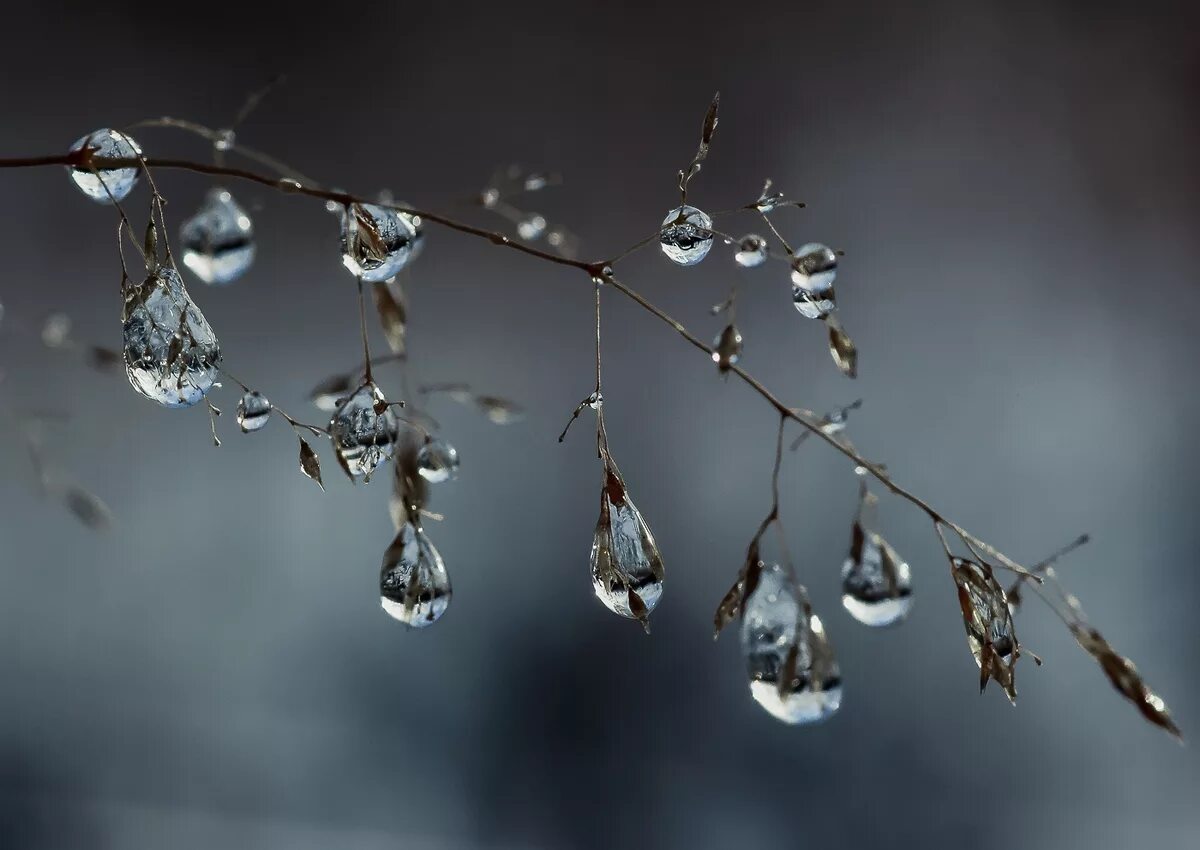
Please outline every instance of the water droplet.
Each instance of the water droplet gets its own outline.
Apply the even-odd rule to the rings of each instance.
[[[423,478],[432,483],[441,483],[456,477],[459,465],[459,457],[456,449],[444,439],[434,437],[428,440],[422,445],[417,454],[417,471]]]
[[[608,609],[621,616],[645,622],[658,603],[662,594],[664,571],[661,557],[649,528],[628,495],[615,467],[606,463],[605,484],[602,492],[600,516],[596,527],[590,558],[594,594]]]
[[[842,567],[842,606],[859,622],[872,627],[891,625],[907,616],[913,602],[910,567],[887,542],[876,532],[866,530],[857,521],[854,525],[850,552]]]
[[[124,289],[124,353],[127,375],[134,388],[149,399],[171,408],[188,407],[201,401],[217,380],[221,354],[218,341],[206,319],[191,299],[178,272],[171,268],[160,268],[139,285],[127,280]]]
[[[60,348],[66,346],[71,340],[72,321],[68,315],[61,313],[55,313],[48,316],[43,324],[41,332],[41,338],[44,345],[49,348]]]
[[[520,237],[527,241],[534,241],[541,237],[547,226],[546,218],[536,213],[531,213],[520,220],[517,225],[517,232]]]
[[[222,152],[231,150],[235,146],[236,140],[236,135],[234,129],[226,128],[217,131],[216,137],[213,141],[215,149]]]
[[[381,606],[390,616],[412,627],[425,627],[437,621],[445,612],[451,600],[450,580],[441,556],[420,527],[412,521],[405,521],[384,555],[380,579]]]
[[[68,169],[72,180],[85,195],[100,203],[111,203],[110,196],[117,201],[123,200],[132,190],[137,183],[139,172],[139,166],[116,168],[102,168],[72,167]],[[103,128],[77,140],[70,149],[72,153],[82,150],[85,146],[92,150],[91,157],[99,159],[136,159],[142,152],[140,148],[129,136],[111,129]]]
[[[741,239],[734,259],[738,265],[745,268],[752,268],[762,265],[768,258],[768,245],[762,237],[754,234],[748,234]]]
[[[805,317],[815,319],[824,318],[836,309],[834,282],[838,262],[836,253],[830,248],[818,243],[810,243],[800,247],[793,256],[791,277],[793,286],[793,297],[796,309]]]
[[[825,720],[840,708],[842,693],[840,671],[819,617],[811,612],[807,600],[797,586],[789,570],[778,564],[759,564],[758,582],[744,602],[741,635],[753,699],[775,717],[788,724],[805,724]]]
[[[255,432],[263,428],[269,420],[273,408],[269,400],[261,394],[255,391],[247,391],[239,401],[237,408],[237,421],[241,430],[245,433]]]
[[[713,244],[712,220],[706,213],[689,205],[672,209],[663,221],[660,237],[660,244],[663,252],[671,261],[683,266],[697,265],[707,255]]]
[[[332,443],[344,471],[352,478],[363,477],[368,479],[377,467],[392,456],[398,433],[398,423],[383,394],[374,383],[365,383],[341,402],[330,421],[329,430]]]
[[[412,257],[416,232],[408,217],[403,217],[393,210],[372,204],[353,204],[343,213],[341,236],[344,266],[354,275],[369,283],[381,283],[394,276],[407,265]]]
[[[253,227],[250,218],[225,189],[213,188],[207,195],[199,210],[183,224],[180,233],[184,264],[204,283],[221,285],[231,283],[247,271],[254,261],[256,248],[253,236]]]
[[[743,348],[743,337],[734,325],[730,324],[714,339],[712,358],[722,373],[726,372],[739,361]]]

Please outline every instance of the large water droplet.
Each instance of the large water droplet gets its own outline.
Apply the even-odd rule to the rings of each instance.
[[[455,448],[445,440],[436,437],[428,440],[420,448],[417,455],[417,471],[423,478],[432,483],[441,483],[457,476],[459,464],[459,457]]]
[[[791,277],[793,286],[793,298],[796,309],[805,317],[815,319],[824,318],[836,309],[834,283],[838,261],[836,253],[830,247],[817,243],[810,243],[800,247],[793,256]]]
[[[396,275],[412,258],[416,232],[409,216],[403,216],[388,208],[371,204],[351,204],[343,214],[341,236],[344,266],[353,274],[366,282],[381,283]]]
[[[72,180],[83,193],[95,201],[102,203],[111,203],[113,199],[120,202],[131,192],[137,182],[139,171],[137,166],[117,168],[91,169],[84,167],[69,167],[69,173]],[[103,127],[77,140],[69,150],[73,153],[81,150],[86,146],[92,150],[92,157],[102,159],[135,159],[141,154],[141,149],[129,136]]]
[[[201,312],[190,298],[178,272],[170,268],[160,268],[139,285],[127,280],[124,290],[124,355],[128,377],[134,388],[148,398],[170,408],[188,407],[201,401],[217,380],[221,354],[217,338]]]
[[[180,241],[184,250],[183,263],[204,283],[221,285],[230,283],[242,275],[252,265],[256,251],[251,220],[226,189],[216,188],[208,193],[202,206],[181,228]]]
[[[405,521],[385,554],[381,570],[380,583],[381,605],[390,616],[413,627],[425,627],[437,621],[445,612],[451,600],[450,580],[441,556],[420,527],[412,521]]]
[[[843,607],[859,622],[873,627],[890,625],[905,617],[911,608],[913,601],[910,567],[884,538],[875,532],[866,530],[855,522],[850,552],[843,565],[842,571]]]
[[[379,388],[374,383],[366,383],[342,401],[330,421],[329,429],[332,443],[343,469],[352,478],[369,477],[379,465],[392,456],[398,433],[398,425],[396,417]]]
[[[269,420],[273,408],[270,402],[265,396],[255,391],[247,391],[239,401],[237,408],[237,421],[241,430],[245,433],[255,432],[263,428]]]
[[[766,241],[760,236],[753,234],[748,234],[741,239],[735,257],[736,263],[745,268],[750,268],[759,266],[766,262],[768,255],[768,247]]]
[[[649,528],[628,495],[615,469],[608,467],[601,499],[601,510],[591,550],[590,563],[595,595],[610,610],[624,617],[637,619],[645,623],[650,612],[656,607],[662,594],[664,570],[661,557]]]
[[[789,571],[778,564],[759,564],[758,581],[744,603],[741,636],[753,698],[774,717],[788,724],[811,723],[826,719],[839,709],[842,694],[840,672],[820,619],[810,609]]]
[[[668,258],[677,264],[684,266],[690,266],[700,262],[707,255],[713,244],[712,219],[704,212],[688,204],[670,211],[663,221],[660,236],[661,249]]]

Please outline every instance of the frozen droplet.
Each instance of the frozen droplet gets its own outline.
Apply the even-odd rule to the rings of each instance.
[[[743,348],[743,337],[734,325],[730,324],[714,339],[712,357],[721,372],[726,372],[739,361]]]
[[[341,240],[344,266],[354,275],[369,283],[381,283],[394,276],[407,265],[412,256],[416,232],[410,220],[391,209],[377,205],[355,203],[347,207],[342,217]]]
[[[520,220],[517,224],[517,232],[520,237],[527,241],[534,241],[541,237],[545,231],[547,226],[546,218],[536,213],[531,213]]]
[[[807,600],[796,584],[789,570],[778,564],[758,564],[757,581],[743,604],[741,636],[753,698],[774,717],[788,724],[806,724],[826,719],[839,709],[842,695],[840,671],[819,616],[812,613]]]
[[[183,224],[180,234],[180,241],[184,251],[183,262],[204,283],[221,285],[231,283],[247,271],[253,263],[256,250],[252,223],[249,217],[226,189],[216,188],[209,192],[199,210]]]
[[[834,286],[838,261],[836,253],[830,247],[817,243],[810,243],[800,247],[793,256],[791,277],[793,286],[793,297],[796,309],[805,317],[815,319],[824,318],[836,309]]]
[[[768,246],[766,241],[760,236],[753,234],[748,234],[739,241],[738,249],[735,255],[735,260],[738,265],[745,268],[752,268],[762,265],[768,258]]]
[[[342,401],[331,419],[329,426],[331,441],[344,471],[352,478],[364,477],[368,479],[377,467],[392,456],[398,433],[398,425],[395,415],[379,388],[374,383],[366,383]]]
[[[412,627],[425,627],[437,621],[445,612],[451,600],[450,580],[441,556],[418,524],[408,520],[402,524],[396,536],[384,555],[380,579],[381,606],[390,616]]]
[[[102,203],[110,203],[114,200],[121,201],[132,191],[137,182],[139,171],[138,165],[115,168],[90,168],[86,166],[69,168],[71,179],[84,194],[95,201]],[[142,152],[139,146],[127,135],[105,127],[81,138],[71,147],[70,152],[74,153],[88,147],[91,159],[117,159],[130,160],[138,158]]]
[[[712,219],[702,211],[688,204],[670,211],[663,221],[660,236],[660,244],[663,252],[671,261],[683,266],[690,266],[699,263],[707,255],[713,244]]]
[[[191,299],[178,272],[166,267],[158,269],[139,285],[127,280],[124,290],[124,355],[128,377],[134,388],[148,398],[170,408],[188,407],[201,401],[216,381],[221,357],[218,340],[204,316]]]
[[[853,529],[851,550],[842,567],[842,605],[859,622],[874,627],[890,625],[904,618],[912,607],[913,600],[910,567],[883,537],[856,522]]]
[[[595,595],[610,610],[624,617],[637,619],[645,624],[650,613],[657,605],[662,594],[664,571],[661,556],[649,528],[628,495],[615,467],[607,460],[600,512],[591,550],[590,563]]]
[[[423,478],[432,483],[441,483],[456,477],[459,465],[459,458],[457,450],[445,440],[434,437],[426,441],[419,450],[417,456],[417,471]]]
[[[237,421],[244,434],[260,430],[267,424],[273,408],[269,400],[261,394],[255,391],[247,391],[239,401],[237,408]]]

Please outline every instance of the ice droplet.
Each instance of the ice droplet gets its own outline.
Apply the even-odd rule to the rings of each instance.
[[[905,617],[911,608],[913,602],[910,567],[877,532],[865,530],[861,524],[856,522],[853,527],[851,548],[842,568],[842,604],[849,614],[863,624],[874,627],[891,625]]]
[[[766,241],[760,236],[753,234],[749,234],[741,238],[735,257],[735,263],[744,268],[753,268],[761,265],[767,260],[768,248]]]
[[[417,470],[420,476],[432,483],[441,483],[456,477],[459,465],[459,458],[457,450],[449,443],[443,439],[434,437],[426,441],[419,450],[417,456]]]
[[[530,241],[534,241],[541,237],[547,226],[547,222],[544,217],[535,213],[526,216],[519,221],[517,225],[517,233],[523,240]]]
[[[836,253],[830,247],[817,243],[809,243],[800,247],[793,256],[791,277],[793,286],[793,298],[796,309],[807,318],[820,319],[832,313],[836,308],[834,285],[838,261]]]
[[[663,220],[660,236],[660,243],[663,253],[672,261],[679,265],[688,266],[697,264],[707,255],[713,244],[712,220],[706,213],[690,205],[685,205],[671,210]]]
[[[137,183],[139,169],[137,165],[119,168],[105,168],[69,167],[69,173],[74,183],[86,196],[100,203],[111,203],[113,199],[120,202],[129,194]],[[82,150],[85,146],[91,150],[91,157],[99,159],[134,159],[141,155],[141,148],[128,135],[103,127],[77,140],[70,149],[71,154]]]
[[[412,257],[416,231],[410,219],[388,208],[372,204],[351,204],[342,215],[341,239],[344,265],[354,275],[369,283],[381,283],[394,276],[407,265]]]
[[[231,283],[247,271],[254,261],[256,249],[251,220],[226,189],[214,188],[207,195],[199,210],[183,224],[180,234],[184,263],[203,283],[221,285]]]
[[[441,556],[420,527],[410,520],[403,523],[384,555],[380,579],[381,604],[384,611],[392,617],[410,626],[419,628],[431,625],[444,614],[451,600],[450,580]]]
[[[383,394],[374,383],[365,383],[341,402],[331,419],[329,427],[331,441],[344,471],[352,478],[362,477],[368,479],[377,467],[392,456],[398,433],[398,423]]]
[[[609,610],[624,617],[637,619],[645,624],[650,613],[656,607],[662,594],[664,571],[661,556],[649,528],[626,492],[619,475],[609,460],[606,464],[605,483],[601,498],[601,508],[591,550],[590,563],[595,595]]]
[[[778,564],[759,564],[757,584],[744,602],[741,636],[753,699],[774,717],[788,724],[805,724],[825,720],[839,709],[842,695],[840,672],[820,619],[811,610],[806,599],[797,586],[789,570]]]
[[[237,408],[237,421],[241,430],[245,433],[255,432],[263,428],[269,420],[273,408],[269,400],[261,394],[255,391],[247,391],[239,401]]]
[[[127,280],[124,289],[124,355],[128,377],[135,390],[150,399],[170,408],[190,407],[203,399],[217,379],[221,355],[218,341],[208,322],[189,296],[178,272],[171,268],[160,268],[139,285]]]

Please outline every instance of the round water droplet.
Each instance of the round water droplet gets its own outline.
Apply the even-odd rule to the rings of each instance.
[[[874,532],[856,530],[850,554],[842,566],[842,606],[859,622],[872,627],[886,626],[897,622],[905,617],[911,609],[913,601],[910,567],[880,535]]]
[[[131,192],[138,180],[139,167],[135,165],[121,168],[105,168],[69,167],[69,173],[72,180],[85,195],[100,203],[111,203],[113,199],[120,202]],[[128,136],[111,129],[103,128],[81,138],[69,149],[72,154],[86,147],[92,150],[91,156],[95,159],[136,159],[141,153],[141,148]]]
[[[741,239],[734,259],[738,265],[745,268],[752,268],[762,265],[768,258],[768,246],[766,241],[760,236],[753,234],[748,234]]]
[[[810,243],[800,247],[793,256],[791,277],[793,288],[793,298],[796,309],[807,318],[820,319],[832,313],[836,308],[834,285],[838,260],[836,253],[830,247],[817,243]]]
[[[532,241],[536,240],[542,236],[546,229],[547,225],[546,219],[538,214],[534,213],[526,216],[519,221],[517,225],[517,232],[520,237],[527,241]]]
[[[128,378],[135,389],[148,398],[170,408],[188,407],[202,400],[217,380],[221,354],[218,341],[204,316],[190,298],[178,272],[171,268],[161,268],[140,284],[127,282],[124,289],[124,356]]]
[[[367,383],[343,400],[331,418],[329,429],[332,443],[343,469],[353,478],[370,476],[379,465],[392,456],[398,433],[398,422],[383,394],[374,383]]]
[[[384,556],[380,579],[381,606],[390,616],[412,627],[425,627],[437,621],[445,612],[451,600],[450,580],[441,556],[420,527],[411,521],[405,521]]]
[[[417,462],[418,472],[423,478],[432,483],[441,483],[456,477],[459,465],[459,457],[455,448],[446,441],[440,438],[432,438],[424,443],[419,450],[417,456]]]
[[[396,275],[412,258],[416,231],[409,219],[390,209],[372,204],[352,204],[342,215],[341,240],[344,266],[354,275],[369,283],[380,283]]]
[[[661,250],[671,261],[683,266],[690,266],[700,262],[707,255],[713,244],[712,220],[706,213],[689,205],[672,209],[663,221],[660,237]]]
[[[261,394],[255,391],[247,391],[239,401],[237,408],[237,421],[241,430],[245,433],[255,432],[263,428],[269,420],[273,408],[269,400]]]
[[[251,220],[226,189],[216,188],[208,193],[200,209],[182,225],[179,239],[184,250],[183,262],[203,283],[225,285],[237,279],[252,265],[256,251]]]

